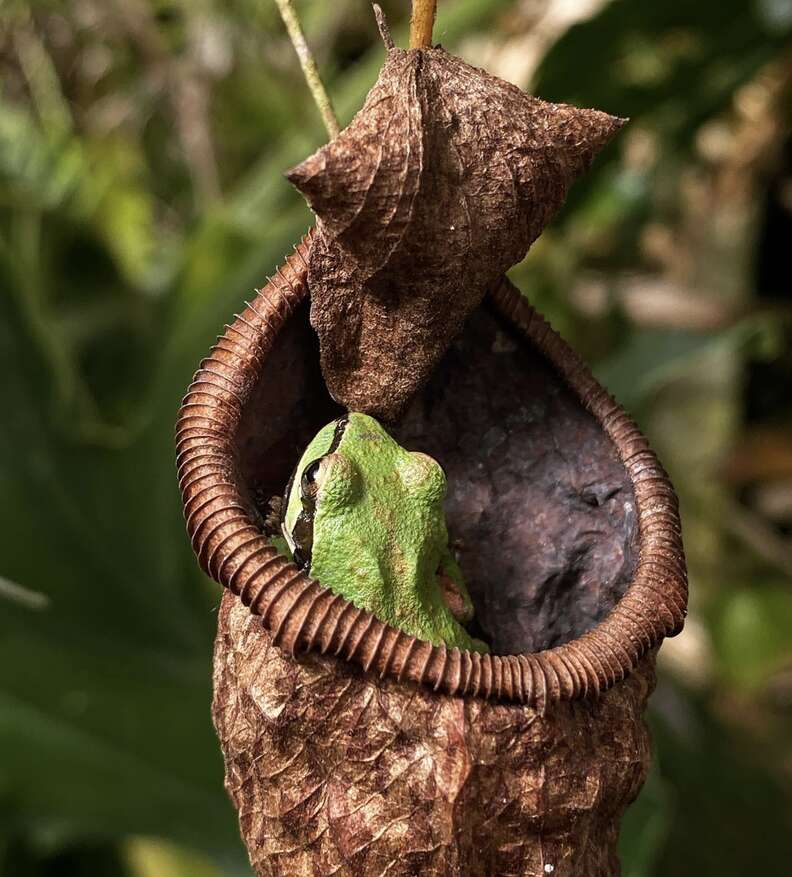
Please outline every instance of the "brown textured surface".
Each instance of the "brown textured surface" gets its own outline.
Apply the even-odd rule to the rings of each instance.
[[[605,113],[544,102],[438,48],[415,50],[389,49],[385,64],[361,111],[341,134],[289,173],[289,179],[302,191],[318,218],[318,233],[310,254],[311,320],[320,337],[322,369],[332,395],[347,407],[392,420],[427,378],[472,311],[507,269],[519,261],[565,198],[568,189],[623,122]]]
[[[484,635],[496,653],[527,652],[557,646],[589,630],[611,610],[631,580],[637,560],[637,521],[634,494],[629,476],[608,437],[540,355],[522,340],[514,328],[490,306],[478,308],[393,433],[407,448],[423,450],[441,461],[448,477],[447,520]]]
[[[601,691],[626,676],[663,637],[681,630],[688,595],[675,494],[666,476],[637,427],[597,383],[581,361],[506,280],[501,283],[491,297],[494,308],[517,327],[532,346],[552,364],[613,442],[633,485],[639,532],[639,559],[631,582],[612,610],[593,629],[551,649],[514,655],[480,655],[437,647],[401,633],[321,587],[276,552],[263,537],[249,486],[245,484],[239,461],[239,443],[245,413],[261,381],[267,381],[267,367],[284,327],[305,300],[309,236],[228,330],[201,367],[183,403],[177,427],[178,466],[188,531],[202,568],[240,597],[261,620],[276,644],[291,652],[306,649],[337,655],[379,675],[426,685],[436,691],[522,702],[542,708],[547,702],[575,699]]]
[[[558,704],[544,716],[532,707],[441,695],[388,680],[377,682],[353,666],[311,653],[296,661],[272,646],[270,636],[232,594],[226,594],[221,605],[215,654],[213,715],[226,760],[226,786],[239,812],[241,830],[257,874],[290,876],[441,875],[460,877],[547,877],[613,877],[619,873],[616,851],[619,818],[642,785],[649,762],[649,738],[641,717],[653,680],[653,655],[646,656],[631,678],[596,700]]]

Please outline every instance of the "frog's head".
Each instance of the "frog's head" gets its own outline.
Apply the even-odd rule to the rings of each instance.
[[[425,453],[406,451],[395,442],[375,419],[363,414],[351,413],[324,427],[305,450],[287,487],[283,505],[282,531],[298,565],[310,571],[316,522],[331,521],[336,529],[346,516],[353,516],[353,510],[364,503],[373,521],[385,526],[396,497],[409,497],[409,503],[424,523],[440,519],[447,486],[446,478],[441,466]]]

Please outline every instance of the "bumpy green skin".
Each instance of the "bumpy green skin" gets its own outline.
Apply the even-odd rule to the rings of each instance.
[[[323,457],[316,480],[317,488],[310,574],[323,585],[386,622],[420,638],[451,647],[487,651],[486,644],[472,638],[451,614],[443,599],[436,577],[439,568],[454,581],[472,615],[472,605],[449,547],[443,507],[447,484],[442,467],[428,455],[407,451],[397,444],[375,419],[363,414],[353,413],[333,454],[328,454],[337,426],[333,422],[319,432],[302,455],[286,507],[284,530],[291,533],[302,507],[299,476],[311,462]]]

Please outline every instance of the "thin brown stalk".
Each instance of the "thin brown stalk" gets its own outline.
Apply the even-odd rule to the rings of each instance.
[[[437,0],[413,0],[410,34],[410,48],[425,48],[432,46],[432,34],[436,13]]]
[[[338,135],[340,128],[331,101],[324,86],[312,53],[306,42],[298,16],[292,4],[292,0],[276,0],[281,15],[300,62],[307,84],[319,111],[329,136],[332,140]]]

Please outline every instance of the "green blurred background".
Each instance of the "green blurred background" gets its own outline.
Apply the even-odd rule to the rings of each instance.
[[[218,876],[250,874],[223,786],[221,760],[209,719],[211,648],[219,591],[199,573],[185,537],[174,473],[172,423],[192,372],[222,326],[309,225],[311,216],[281,174],[326,139],[272,0],[0,0],[0,815],[0,875]],[[594,366],[598,374],[637,418],[670,470],[681,497],[691,576],[691,614],[684,634],[664,646],[650,717],[657,749],[653,775],[623,824],[625,875],[787,875],[792,867],[792,299],[792,0],[441,0],[435,38],[462,56],[546,98],[597,107],[633,119],[512,276]],[[349,120],[374,80],[384,54],[366,0],[300,0],[296,5],[343,124]],[[403,46],[408,0],[382,3]]]

